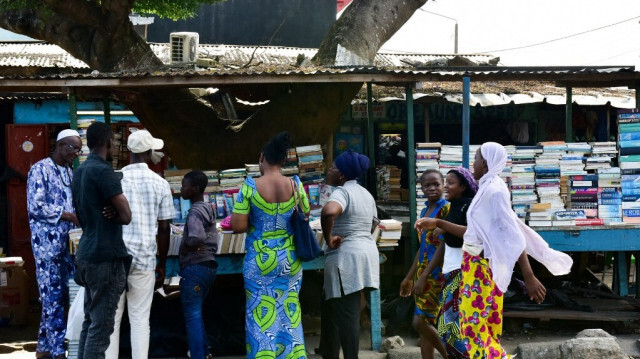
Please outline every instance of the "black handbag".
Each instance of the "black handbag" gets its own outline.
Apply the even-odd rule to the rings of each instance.
[[[291,217],[291,221],[293,233],[296,256],[303,261],[310,261],[320,256],[323,252],[318,243],[304,211],[300,210],[299,205],[300,194],[299,193],[299,187],[295,186],[295,181],[292,179],[292,184],[294,195],[295,206]]]

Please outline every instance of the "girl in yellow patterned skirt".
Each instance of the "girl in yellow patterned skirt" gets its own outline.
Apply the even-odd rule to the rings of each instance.
[[[535,278],[526,255],[530,255],[542,264],[554,275],[561,275],[569,273],[572,263],[571,258],[566,254],[550,249],[547,243],[534,231],[519,220],[511,208],[509,191],[500,175],[507,161],[506,150],[499,144],[490,142],[482,145],[476,154],[474,166],[474,177],[479,180],[479,189],[470,206],[467,217],[468,224],[464,236],[462,274],[462,282],[460,286],[460,322],[461,335],[470,358],[509,358],[500,342],[502,331],[503,292],[507,289],[516,261],[522,269],[528,294],[531,299],[538,302],[544,300],[546,291],[543,285]]]
[[[414,314],[413,326],[420,335],[421,354],[423,359],[434,359],[434,348],[446,357],[445,349],[439,338],[435,329],[435,320],[440,308],[439,299],[441,288],[441,269],[437,268],[429,274],[422,275],[440,243],[440,239],[431,230],[424,232],[420,235],[420,248],[410,269],[400,286],[400,295],[407,298],[413,291],[416,305]],[[420,217],[435,218],[443,218],[448,214],[449,204],[443,197],[443,175],[437,170],[426,170],[421,177],[422,190],[428,201],[424,204],[428,206],[422,210]]]

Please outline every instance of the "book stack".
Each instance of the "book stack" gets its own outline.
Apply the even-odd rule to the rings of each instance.
[[[482,146],[480,145],[470,145],[469,148],[469,156],[468,160],[469,166],[470,171],[473,172],[474,167],[473,166],[475,161],[475,157],[477,150]]]
[[[324,159],[322,150],[320,144],[306,146],[296,147],[296,151],[298,159],[298,163],[299,175],[302,182],[306,184],[311,183],[319,183],[324,181]]]
[[[570,193],[568,197],[567,208],[571,210],[583,210],[587,218],[598,218],[598,174],[590,174],[584,175],[570,176],[569,182],[570,188]]]
[[[617,150],[615,142],[592,142],[592,149],[591,156],[586,159],[586,171],[611,168],[612,160],[617,157]]]
[[[640,224],[640,188],[637,184],[640,180],[640,110],[637,109],[633,110],[619,110],[618,115],[618,126],[619,130],[618,141],[618,145],[620,150],[619,165],[621,170],[622,200],[623,222],[627,223]]]
[[[259,164],[245,164],[245,166],[246,176],[249,177],[256,178],[261,176],[260,172],[260,168]]]
[[[512,170],[513,160],[513,156],[515,152],[515,146],[505,146],[505,149],[507,153],[508,158],[505,167],[500,175],[500,177],[504,180],[507,185],[508,186],[509,186],[511,182]],[[472,165],[471,168],[473,168]]]
[[[283,165],[281,169],[281,174],[287,176],[291,176],[299,174],[298,164],[298,160],[296,150],[295,148],[290,148],[287,152],[287,156]]]
[[[389,174],[389,178],[388,182],[389,186],[389,200],[394,201],[401,201],[402,197],[401,180],[401,169],[397,167],[393,166],[387,166],[387,170]]]
[[[113,150],[112,155],[112,166],[116,169],[120,169],[128,164],[127,161],[127,157],[128,149],[126,145],[122,140],[125,136],[123,135],[126,130],[126,126],[120,126],[115,128],[111,127],[114,131],[114,139],[112,142],[112,146]]]
[[[441,143],[416,143],[416,154],[415,158],[416,162],[416,178],[419,179],[422,174],[425,170],[434,169],[439,169],[439,152],[441,147]]]
[[[401,238],[402,232],[402,222],[392,219],[387,219],[385,220],[381,220],[378,226],[380,229],[380,234],[377,240],[378,247],[394,247],[398,246],[398,242]]]
[[[385,166],[378,166],[376,169],[376,189],[377,199],[385,201],[389,199],[390,192],[389,183],[390,174],[388,168]]]
[[[560,161],[560,165],[561,177],[567,177],[573,175],[583,175],[588,173],[585,170],[585,158],[583,154],[577,153],[568,153],[565,155],[563,155]]]
[[[86,132],[89,126],[96,121],[93,119],[77,119],[77,130],[81,138],[82,142],[82,154],[78,156],[79,163],[83,163],[87,158],[90,152],[89,147],[88,149],[87,143]]]
[[[218,249],[217,254],[241,254],[245,253],[245,247],[246,233],[239,233],[235,234],[230,231],[221,231],[218,241]]]
[[[416,185],[415,192],[416,190],[417,207],[416,209],[418,217],[425,206],[424,203],[426,199],[422,191],[421,182],[420,180],[423,172],[430,169],[439,170],[439,151],[441,147],[441,143],[416,143]]]
[[[535,159],[536,153],[541,152],[543,148],[536,146],[516,146],[514,154],[512,155],[511,182],[510,186],[514,211],[521,220],[525,221],[527,206],[536,203],[538,198],[535,192]]]
[[[551,203],[536,203],[529,205],[527,213],[528,225],[532,227],[549,227],[553,225],[552,221],[554,217],[554,211],[552,209]]]
[[[611,168],[606,168],[598,169],[598,217],[604,220],[604,224],[608,225],[622,222],[622,207],[621,176],[620,169],[616,167]]]
[[[560,161],[562,157],[566,152],[566,145],[562,142],[549,142],[540,144],[543,146],[543,153],[536,157],[535,164],[535,176],[536,190],[538,197],[539,203],[551,205],[548,209],[549,213],[564,209],[564,203],[561,196],[560,187],[560,178],[561,174]]]
[[[462,146],[442,145],[440,153],[440,159],[439,168],[444,177],[452,169],[457,167],[462,166]]]
[[[220,179],[219,183],[221,190],[239,189],[244,182],[246,173],[245,168],[237,168],[235,169],[228,169],[221,171],[219,175]]]

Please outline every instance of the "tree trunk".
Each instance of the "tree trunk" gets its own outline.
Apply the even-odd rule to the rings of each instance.
[[[242,166],[248,162],[257,162],[262,146],[271,136],[280,131],[289,130],[295,145],[318,143],[324,144],[339,123],[341,116],[363,84],[313,84],[273,85],[269,87],[270,102],[262,108],[237,132],[228,128],[230,123],[219,118],[213,108],[185,89],[133,89],[125,91],[113,89],[114,94],[128,107],[151,133],[165,140],[166,150],[179,168],[220,169]],[[54,13],[33,9],[4,11],[0,10],[0,27],[59,45],[75,57],[87,63],[92,69],[104,72],[155,70],[163,67],[146,42],[136,34],[127,16],[126,7],[130,1],[122,0],[102,0],[102,9],[92,2],[82,0],[50,1]],[[336,50],[339,45],[371,64],[378,50],[410,17],[427,0],[354,0],[351,6],[333,26],[319,50],[315,60],[316,64],[330,66],[335,64]]]

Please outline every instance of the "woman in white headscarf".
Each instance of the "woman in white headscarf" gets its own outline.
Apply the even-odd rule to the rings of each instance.
[[[470,206],[467,217],[467,229],[464,235],[462,273],[462,283],[460,289],[460,308],[461,334],[467,345],[469,358],[506,358],[507,354],[501,346],[503,293],[507,290],[515,263],[519,262],[527,283],[527,290],[531,299],[541,303],[547,291],[534,276],[529,265],[527,255],[530,255],[542,264],[554,275],[569,274],[572,264],[571,258],[566,254],[550,249],[547,243],[534,231],[519,220],[511,207],[509,190],[500,175],[507,161],[507,155],[504,147],[497,143],[489,142],[482,145],[475,154],[474,175],[479,181],[479,189]]]

